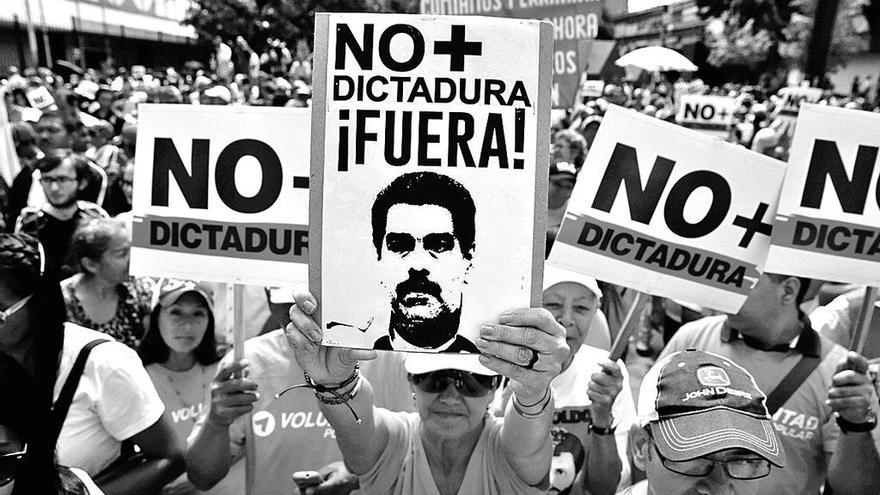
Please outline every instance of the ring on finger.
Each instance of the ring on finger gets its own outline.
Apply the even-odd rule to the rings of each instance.
[[[527,369],[533,369],[539,358],[539,355],[537,351],[532,350],[532,356],[529,362],[525,367]]]

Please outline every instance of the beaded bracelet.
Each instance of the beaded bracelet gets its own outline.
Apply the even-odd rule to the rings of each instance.
[[[348,403],[351,400],[355,397],[361,386],[360,374],[358,365],[356,365],[351,376],[336,386],[326,386],[315,383],[308,374],[304,371],[304,376],[306,383],[294,385],[287,388],[278,393],[273,396],[277,399],[287,392],[294,389],[301,388],[308,388],[314,391],[317,399],[323,404],[332,405],[344,404],[351,412],[355,419],[357,424],[361,424],[362,420]],[[356,380],[358,381],[353,388],[348,392],[344,394],[337,392],[350,384]],[[332,397],[323,396],[324,393],[330,394]]]

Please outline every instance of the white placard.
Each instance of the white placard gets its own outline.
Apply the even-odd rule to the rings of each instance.
[[[653,294],[687,301],[726,312],[737,312],[757,279],[769,245],[772,220],[784,171],[783,163],[726,142],[612,105],[606,114],[568,204],[568,209],[550,256],[550,262],[610,282]]]
[[[313,157],[312,241],[311,287],[320,298],[325,345],[422,351],[477,352],[472,343],[481,323],[495,320],[502,311],[540,301],[540,276],[547,181],[551,36],[551,25],[547,22],[494,18],[390,15],[318,14],[316,33],[316,67]]]
[[[772,244],[767,263],[767,271],[847,283],[877,285],[880,279],[880,168],[877,164],[880,145],[880,115],[863,111],[808,104],[801,107],[774,228]]]
[[[259,285],[293,285],[307,281],[310,116],[309,109],[233,106],[196,106],[149,104],[139,106],[138,155],[134,178],[133,213],[134,217],[131,268],[133,274]]]

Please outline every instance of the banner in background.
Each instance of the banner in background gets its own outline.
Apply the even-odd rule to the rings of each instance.
[[[421,14],[430,15],[474,15],[508,17],[526,19],[542,19],[552,22],[554,26],[553,77],[552,108],[569,108],[573,106],[577,90],[581,80],[581,74],[584,70],[585,57],[578,51],[578,41],[596,39],[602,19],[603,0],[568,0],[564,2],[517,0],[420,0]]]

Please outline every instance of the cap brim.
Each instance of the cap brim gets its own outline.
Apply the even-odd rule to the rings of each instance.
[[[785,467],[785,456],[784,451],[774,432],[772,420],[758,418],[726,408],[720,407],[713,409],[657,421],[651,423],[651,431],[656,444],[661,454],[668,459],[674,461],[690,460],[724,450],[739,448],[753,452],[780,468]]]
[[[198,288],[180,287],[182,288],[172,291],[159,299],[159,304],[164,307],[172,305],[183,295],[191,292],[199,294],[207,303],[209,310],[213,311],[214,310],[212,298],[202,289]]]
[[[445,369],[454,369],[487,376],[496,376],[498,373],[487,368],[479,363],[479,356],[474,354],[412,353],[405,358],[405,368],[408,373],[413,374],[422,374]]]

